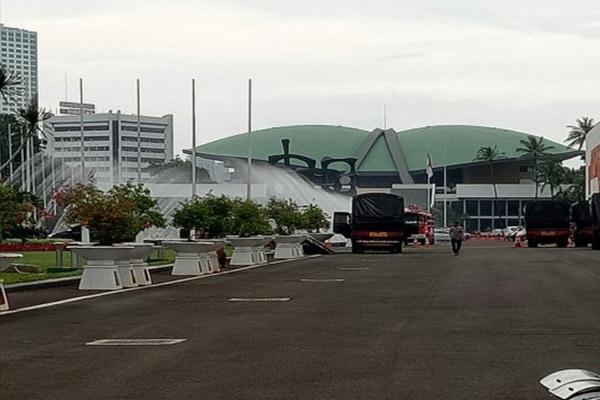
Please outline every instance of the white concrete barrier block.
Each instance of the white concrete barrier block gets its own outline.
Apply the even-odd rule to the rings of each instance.
[[[127,261],[118,265],[119,275],[121,279],[122,286],[126,288],[137,287],[138,285],[137,279],[135,275],[135,272],[131,265]]]
[[[118,268],[116,265],[107,266],[88,264],[85,265],[79,287],[80,290],[113,290],[122,289],[123,287]]]
[[[197,255],[188,255],[178,254],[175,260],[174,266],[172,270],[172,275],[179,276],[193,275],[194,276],[205,275],[200,264],[200,257]]]
[[[235,266],[245,266],[252,265],[256,264],[254,252],[253,248],[247,247],[238,247],[234,249],[230,264],[230,265]]]
[[[137,280],[138,285],[143,286],[147,286],[152,284],[151,274],[146,263],[142,263],[138,264],[131,264],[135,275],[136,282]]]
[[[8,298],[4,287],[4,281],[0,279],[0,311],[8,311],[10,307],[9,306]]]

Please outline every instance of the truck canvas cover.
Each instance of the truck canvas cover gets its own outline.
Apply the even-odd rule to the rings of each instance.
[[[591,223],[590,204],[586,201],[581,201],[573,204],[571,208],[571,220],[576,223],[578,227],[589,227]]]
[[[564,228],[569,226],[570,212],[568,203],[556,201],[534,201],[528,203],[525,208],[525,214],[526,226],[528,229],[541,228]]]
[[[353,200],[353,222],[358,223],[391,222],[403,224],[404,220],[404,200],[402,197],[390,194],[378,193],[376,194],[369,194],[356,196]]]
[[[597,226],[600,225],[600,193],[594,193],[590,199],[592,224]]]

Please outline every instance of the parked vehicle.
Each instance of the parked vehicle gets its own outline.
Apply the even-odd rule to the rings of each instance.
[[[334,213],[334,232],[342,234],[351,230],[352,249],[353,253],[360,253],[370,249],[381,249],[393,252],[402,252],[405,238],[404,209],[404,197],[385,193],[370,193],[353,196],[351,217],[346,213]]]
[[[406,243],[413,243],[416,239],[421,245],[425,245],[428,241],[432,246],[435,242],[435,236],[434,232],[435,228],[435,221],[430,213],[420,210],[408,208],[405,213],[405,229],[407,237],[406,239]]]
[[[594,193],[590,200],[591,225],[592,233],[592,250],[600,250],[600,193]]]
[[[590,211],[590,204],[586,201],[582,201],[571,204],[571,220],[572,236],[576,247],[585,247],[592,242],[592,223]]]
[[[436,242],[448,242],[451,240],[449,230],[448,228],[436,228],[434,232]]]
[[[570,234],[570,207],[567,202],[548,200],[543,200],[539,201],[530,201],[524,208],[526,232],[529,247],[536,247],[540,244],[555,244],[559,247],[567,247]]]
[[[504,235],[506,239],[510,241],[514,241],[517,234],[522,227],[518,226],[508,226],[505,230],[505,231]]]

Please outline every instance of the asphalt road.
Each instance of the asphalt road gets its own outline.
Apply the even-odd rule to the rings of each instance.
[[[375,254],[330,256],[288,263],[165,287],[115,295],[29,312],[0,317],[0,399],[9,399],[387,399],[550,399],[538,382],[545,375],[561,368],[584,368],[600,371],[600,267],[597,253],[587,249],[516,249],[489,244],[467,246],[460,257],[452,257],[447,247],[411,249],[402,255]],[[110,338],[181,338],[187,341],[171,346],[85,346],[88,341]],[[290,302],[237,303],[226,301],[232,297],[292,297]],[[341,281],[318,282],[302,280],[345,279]]]

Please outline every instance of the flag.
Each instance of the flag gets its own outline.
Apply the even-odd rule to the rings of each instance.
[[[431,179],[433,177],[434,171],[433,173],[433,168],[431,156],[430,152],[428,152],[427,157],[427,163],[426,172],[428,179]]]

